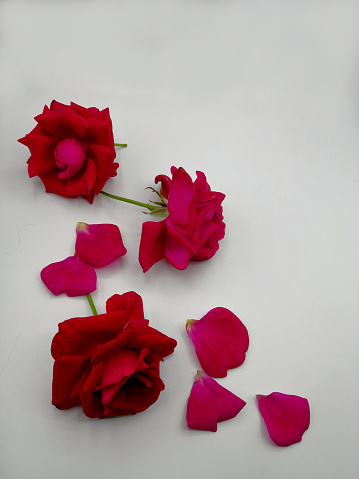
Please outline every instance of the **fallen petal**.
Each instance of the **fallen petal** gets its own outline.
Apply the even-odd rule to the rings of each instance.
[[[237,316],[226,308],[218,307],[208,312],[201,320],[188,320],[186,326],[186,330],[194,345],[197,356],[204,371],[209,375],[217,378],[226,376],[228,370],[239,366],[245,361],[245,354],[249,345],[249,338],[247,329]]]
[[[277,392],[274,392],[267,396],[261,395],[256,396],[258,403],[259,410],[264,420],[271,438],[277,445],[285,447],[300,442],[305,431],[309,428],[310,420],[310,411],[309,404],[307,399],[299,396],[285,394]]]
[[[96,290],[96,282],[97,280],[94,268],[85,263],[75,255],[76,256],[69,257],[62,261],[50,264],[43,269],[40,274],[42,280],[46,286],[55,296],[63,293],[70,297],[86,295]]]
[[[91,266],[98,267],[104,266],[110,264],[117,258],[124,255],[127,251],[123,244],[121,234],[118,226],[111,224],[97,224],[89,225],[83,222],[78,222],[76,229],[77,238],[76,239],[75,250],[80,259]]]
[[[189,429],[216,431],[218,422],[224,421],[235,417],[246,404],[243,400],[218,384],[215,380],[211,378],[203,371],[198,371],[188,400],[186,418]]]

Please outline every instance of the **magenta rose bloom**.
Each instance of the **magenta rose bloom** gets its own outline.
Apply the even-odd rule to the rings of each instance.
[[[101,111],[94,107],[85,108],[74,103],[65,105],[53,100],[49,108],[45,105],[43,112],[34,118],[38,124],[30,133],[17,141],[28,147],[31,155],[28,161],[28,173],[30,178],[38,176],[45,185],[46,192],[54,193],[67,198],[82,196],[92,204],[95,195],[98,195],[109,178],[115,176],[118,165],[114,160],[116,156],[112,128],[112,124],[108,108]]]
[[[85,415],[91,418],[99,418],[120,416],[142,412],[155,402],[165,386],[159,375],[159,363],[166,356],[172,353],[176,345],[176,341],[149,326],[149,321],[144,319],[142,300],[136,292],[129,292],[122,295],[114,295],[107,302],[106,307],[107,313],[89,317],[79,317],[70,319],[59,324],[59,331],[52,340],[51,353],[55,360],[53,372],[52,404],[62,410],[80,405]]]
[[[225,236],[225,225],[223,221],[222,208],[221,204],[225,197],[223,193],[212,191],[203,172],[197,171],[197,177],[194,183],[184,168],[171,167],[172,179],[165,175],[158,175],[155,179],[155,183],[161,182],[161,195],[167,203],[168,215],[165,219],[159,222],[150,221],[143,223],[139,254],[139,261],[144,272],[148,271],[153,265],[165,257],[171,265],[180,270],[186,269],[191,259],[201,261],[210,259],[215,254],[219,247],[218,242]]]

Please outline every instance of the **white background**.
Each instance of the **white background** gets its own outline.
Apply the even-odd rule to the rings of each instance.
[[[354,0],[273,0],[31,1],[3,0],[0,4],[0,136],[1,265],[0,408],[0,473],[2,479],[195,478],[252,479],[354,478],[358,472],[359,429],[358,402],[359,179],[358,100],[359,3]],[[73,254],[76,221],[118,224],[129,253],[111,266],[98,271],[98,289],[93,295],[98,311],[103,313],[108,296],[133,290],[142,295],[146,314],[152,326],[179,341],[174,354],[162,363],[162,377],[167,387],[156,404],[140,415],[106,420],[89,420],[78,407],[62,412],[51,406],[52,359],[49,348],[59,322],[74,316],[92,314],[85,298],[53,297],[42,284],[38,273],[45,265]],[[183,166],[193,177],[197,169],[205,172],[212,189],[225,192],[224,211],[227,233],[216,256],[208,262],[193,263],[184,271],[177,271],[162,260],[144,275],[137,260],[143,214],[139,208],[99,196],[91,206],[83,199],[68,200],[46,193],[40,180],[27,178],[28,149],[16,142],[36,125],[33,119],[53,99],[66,103],[74,101],[84,106],[110,107],[116,142],[127,142],[129,147],[118,152],[119,175],[107,183],[106,191],[147,202],[155,174],[168,173],[171,165]],[[186,403],[198,364],[185,329],[186,318],[198,319],[214,306],[225,306],[237,314],[249,329],[250,345],[245,363],[218,382],[248,402],[240,414],[231,421],[220,423],[217,433],[190,431],[185,424]],[[274,391],[308,397],[311,408],[311,424],[301,443],[281,449],[271,443],[259,415],[254,394]]]

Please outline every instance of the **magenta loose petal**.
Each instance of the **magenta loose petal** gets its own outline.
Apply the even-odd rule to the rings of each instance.
[[[269,435],[274,443],[280,446],[285,447],[300,442],[305,431],[309,428],[310,420],[310,411],[308,399],[298,396],[285,394],[277,392],[274,392],[267,396],[261,395],[256,396],[258,403],[259,410],[265,422]]]
[[[243,400],[224,388],[202,371],[198,371],[191,392],[188,402],[186,418],[188,427],[192,429],[201,430],[216,431],[218,422],[224,421],[235,417],[246,404]]]
[[[70,297],[86,295],[96,290],[96,273],[94,269],[76,256],[71,256],[62,261],[53,263],[47,266],[42,270],[40,275],[42,280],[46,286],[55,296],[63,293]]]
[[[209,375],[213,377],[225,377],[227,374],[227,370],[240,366],[245,360],[245,354],[248,349],[249,343],[249,338],[247,329],[237,316],[227,309],[221,307],[217,307],[208,312],[201,320],[188,320],[186,326],[186,330],[194,345],[197,356],[204,371]]]
[[[80,259],[91,266],[98,267],[107,265],[111,263],[117,258],[124,255],[126,253],[126,249],[123,244],[121,234],[119,229],[116,225],[110,224],[97,224],[89,225],[83,222],[79,222],[76,229],[77,237],[75,246],[75,250]]]

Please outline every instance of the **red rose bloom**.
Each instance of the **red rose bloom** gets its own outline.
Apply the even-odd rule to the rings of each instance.
[[[160,393],[165,387],[159,375],[159,363],[166,356],[172,353],[176,345],[176,341],[150,327],[144,317],[141,297],[133,291],[120,295],[114,295],[106,303],[107,313],[95,316],[73,318],[59,324],[59,331],[55,336],[52,343],[51,352],[54,359],[52,402],[58,409],[67,409],[77,405],[81,406],[85,415],[91,418],[99,418],[128,415],[144,411],[158,399]]]
[[[143,223],[139,254],[139,261],[144,272],[148,271],[153,265],[165,257],[171,265],[178,269],[183,270],[187,268],[190,259],[199,260],[208,260],[215,254],[219,247],[218,242],[225,236],[225,225],[223,221],[222,208],[221,204],[225,197],[222,193],[212,191],[203,172],[197,171],[197,177],[194,182],[183,168],[171,167],[172,179],[165,175],[158,175],[155,179],[156,183],[161,182],[161,194],[167,202],[168,216],[161,222],[147,222]]]
[[[73,103],[65,105],[53,100],[49,108],[45,105],[43,113],[35,117],[38,124],[30,133],[18,141],[29,148],[31,155],[28,161],[28,172],[30,178],[38,176],[44,184],[47,192],[54,193],[68,198],[81,195],[92,204],[95,194],[99,194],[109,177],[116,176],[117,163],[113,162],[116,156],[112,128],[112,124],[108,108],[101,111],[94,107],[85,108]]]

